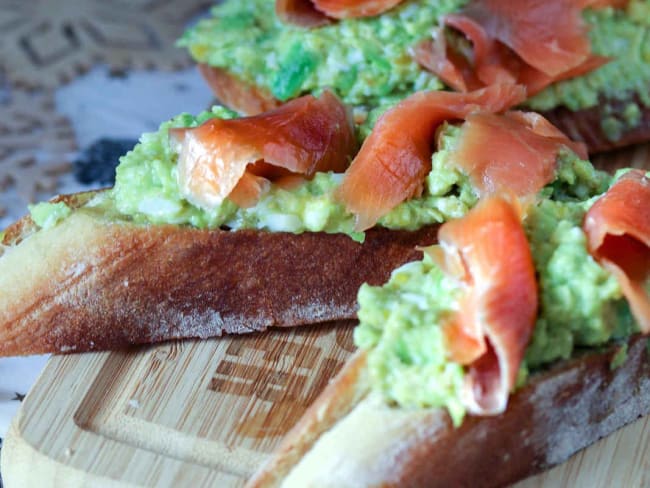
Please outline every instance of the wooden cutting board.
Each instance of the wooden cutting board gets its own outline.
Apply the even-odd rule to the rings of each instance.
[[[2,450],[2,472],[7,488],[29,486],[159,486],[163,487],[242,486],[352,352],[350,323],[337,327],[331,324],[298,330],[277,331],[245,337],[232,337],[203,341],[184,341],[120,352],[53,356],[15,418]],[[571,486],[576,487],[650,487],[650,417],[640,420],[579,454],[563,465],[543,475],[521,483],[518,488]]]
[[[28,486],[158,486],[163,487],[242,486],[352,352],[352,328],[349,323],[290,330],[275,330],[264,334],[199,341],[176,342],[119,352],[53,356],[14,420],[2,450],[2,475],[8,488]],[[650,488],[650,417],[645,417],[590,447],[551,471],[517,484],[517,488],[608,487]],[[650,144],[601,157],[609,169],[630,166],[650,168]]]
[[[111,486],[111,482],[150,486],[240,486],[256,469],[286,431],[295,423],[352,351],[351,322],[338,326],[332,325],[202,341],[184,341],[120,352],[53,356],[23,403],[3,444],[2,476],[8,486],[53,486],[65,479],[65,486],[86,486],[90,483]]]

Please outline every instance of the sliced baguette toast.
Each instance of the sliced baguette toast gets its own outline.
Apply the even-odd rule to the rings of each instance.
[[[612,361],[622,345],[615,345],[605,350],[585,351],[571,359],[533,375],[525,386],[512,395],[505,413],[492,417],[468,417],[459,428],[454,428],[447,413],[439,409],[402,409],[388,405],[376,394],[370,392],[365,371],[365,354],[355,354],[283,441],[269,461],[248,483],[249,487],[291,486],[314,487],[408,486],[413,487],[491,487],[504,486],[539,472],[564,461],[576,452],[630,422],[650,412],[650,354],[647,337],[635,336],[628,340],[627,358],[621,366],[614,367]]]
[[[356,293],[362,283],[380,284],[386,280],[393,269],[420,256],[415,246],[435,243],[437,227],[433,226],[410,232],[375,229],[369,231],[363,244],[356,243],[346,235],[318,233],[289,234],[244,230],[240,231],[206,230],[169,225],[140,225],[127,221],[112,220],[95,211],[81,208],[53,227],[38,231],[28,216],[5,230],[0,264],[0,356],[109,349],[176,338],[219,336],[224,333],[243,333],[275,326],[290,326],[356,317]],[[58,197],[72,208],[81,207],[94,193]]]
[[[562,106],[541,113],[547,118],[572,140],[584,142],[587,146],[589,153],[594,154],[639,143],[650,141],[650,108],[639,102],[638,97],[634,96],[628,99],[604,100],[599,106],[574,111]],[[212,67],[205,64],[199,64],[199,70],[214,94],[221,103],[245,115],[253,115],[277,106],[280,102],[276,100],[267,92],[263,89],[246,82],[224,69]],[[634,128],[624,130],[616,141],[608,137],[601,123],[601,107],[607,104],[612,106],[613,116],[623,120],[625,109],[630,103],[634,103],[641,107],[639,122]]]

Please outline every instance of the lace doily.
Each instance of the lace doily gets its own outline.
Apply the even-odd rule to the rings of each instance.
[[[24,206],[40,197],[49,197],[56,189],[59,178],[62,174],[70,170],[72,157],[76,148],[74,132],[67,119],[54,111],[54,104],[51,96],[46,94],[31,94],[20,91],[13,90],[4,102],[0,104],[0,217],[10,204]]]
[[[170,2],[166,0],[89,0],[47,1],[0,0],[0,24],[2,31],[0,38],[0,62],[10,82],[20,86],[54,88],[91,67],[96,61],[103,61],[116,71],[121,71],[127,68],[155,68],[176,69],[191,64],[185,50],[175,47],[174,43],[183,31],[188,20],[212,4],[210,0],[186,0],[182,2]]]

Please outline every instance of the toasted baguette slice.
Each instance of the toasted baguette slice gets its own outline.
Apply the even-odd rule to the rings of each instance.
[[[637,95],[628,99],[617,100],[602,100],[602,103],[595,107],[573,111],[565,107],[560,107],[541,113],[547,118],[572,140],[584,142],[587,146],[589,153],[593,154],[648,141],[650,141],[650,108],[641,103]],[[253,115],[277,106],[280,102],[274,99],[271,94],[263,89],[246,82],[222,68],[211,67],[205,64],[199,64],[199,70],[215,95],[221,103],[245,115]],[[639,123],[633,128],[623,131],[617,140],[611,140],[607,135],[601,124],[601,107],[607,104],[612,106],[613,115],[624,121],[624,109],[631,103],[636,103],[641,109]]]
[[[219,336],[224,333],[243,333],[275,326],[291,326],[334,320],[356,318],[356,293],[362,283],[379,284],[387,280],[393,268],[421,257],[414,247],[435,242],[437,229],[434,225],[414,232],[375,229],[368,232],[362,245],[342,234],[304,233],[299,235],[245,230],[238,231],[206,230],[168,225],[139,225],[126,221],[114,221],[90,209],[79,209],[53,227],[37,231],[29,216],[8,228],[3,239],[4,251],[0,258],[0,356],[40,353],[109,349],[176,338]],[[63,196],[58,199],[75,208],[84,204],[93,193]]]
[[[370,392],[365,370],[365,355],[356,354],[310,408],[300,422],[290,431],[269,461],[248,483],[249,487],[293,486],[344,487],[391,486],[428,487],[492,487],[503,486],[539,472],[564,461],[576,452],[639,417],[650,413],[650,360],[646,337],[636,336],[629,339],[627,360],[617,368],[612,368],[612,361],[620,346],[613,346],[603,351],[589,351],[532,376],[526,385],[511,396],[506,413],[492,417],[467,417],[459,428],[454,428],[446,412],[439,409],[403,409],[386,405],[378,395]]]

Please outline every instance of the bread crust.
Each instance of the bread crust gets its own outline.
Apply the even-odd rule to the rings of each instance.
[[[263,330],[272,326],[291,326],[356,317],[356,295],[361,283],[381,284],[387,280],[392,270],[404,263],[422,257],[415,247],[436,242],[437,225],[412,232],[374,229],[367,232],[362,245],[342,234],[304,233],[299,235],[245,230],[238,231],[206,230],[168,225],[159,226],[110,221],[82,208],[53,227],[30,234],[34,227],[27,218],[8,229],[3,243],[20,242],[7,246],[0,259],[0,356],[41,353],[110,349],[177,338],[206,337]],[[62,200],[71,202],[77,197],[71,196]]]
[[[621,100],[602,99],[597,106],[574,111],[562,106],[541,113],[573,140],[585,142],[589,153],[594,154],[650,140],[650,107],[646,107],[637,95],[632,95],[628,98]],[[206,81],[220,102],[246,115],[254,115],[278,106],[281,102],[273,98],[271,94],[259,87],[246,83],[224,69],[212,67],[200,63],[199,68]],[[624,120],[624,112],[631,102],[640,107],[640,118],[637,126],[623,131],[619,139],[613,141],[608,138],[602,126],[602,107],[606,105],[611,106],[612,116],[620,120]]]
[[[317,441],[303,447],[300,455],[292,454],[300,462],[284,463],[278,457],[286,456],[286,446],[297,441],[287,438],[265,467],[249,483],[249,487],[283,486],[354,487],[358,486],[461,487],[494,487],[507,485],[563,462],[576,452],[630,422],[650,412],[650,362],[647,337],[635,336],[628,340],[628,355],[623,365],[612,369],[612,361],[621,346],[615,345],[603,351],[592,351],[554,365],[551,369],[533,375],[525,386],[512,395],[505,413],[494,417],[467,417],[459,428],[454,429],[446,412],[439,409],[408,410],[388,407],[376,394],[369,394],[355,404],[337,407],[344,414],[325,425],[317,415],[317,410],[310,409],[300,422],[301,428],[290,432],[291,436],[308,434]],[[358,383],[352,386],[345,368],[322,395],[346,395],[345,391],[363,388],[364,376],[357,373]],[[327,398],[318,398],[317,403],[328,402]]]
[[[39,229],[28,214],[22,218],[7,227],[0,239],[0,255],[1,257],[7,247],[16,245]],[[79,208],[103,190],[98,190],[94,191],[82,192],[74,194],[60,195],[54,197],[49,201],[52,203],[64,203],[69,207],[73,209]]]
[[[275,108],[282,103],[277,100],[267,91],[246,82],[224,69],[210,66],[206,64],[198,64],[199,71],[218,100],[225,105],[238,112],[244,115],[255,115]]]
[[[337,421],[349,413],[367,395],[369,386],[366,371],[366,355],[364,351],[358,349],[346,362],[342,369],[310,406],[298,423],[287,433],[275,450],[268,462],[248,481],[246,488],[258,488],[278,486],[286,476],[324,432],[331,428]]]
[[[620,100],[601,99],[598,105],[590,108],[572,111],[563,106],[541,113],[573,140],[585,142],[589,152],[593,154],[644,142],[650,140],[650,107],[645,106],[636,94],[626,99]],[[640,109],[640,116],[638,124],[634,127],[624,130],[617,140],[610,140],[603,129],[602,120],[602,107],[607,106],[611,109],[611,117],[621,121],[625,120],[625,110],[631,103],[637,105]]]

